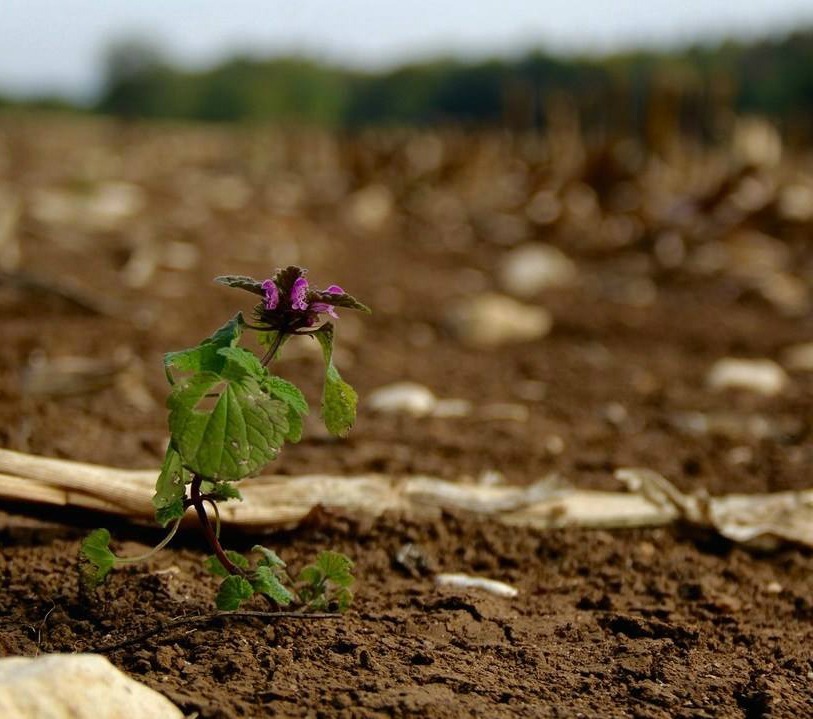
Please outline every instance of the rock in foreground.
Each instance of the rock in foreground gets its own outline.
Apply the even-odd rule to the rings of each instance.
[[[182,719],[182,712],[162,695],[126,676],[103,657],[90,654],[52,654],[35,658],[11,657],[0,660],[0,715],[5,719],[130,719],[136,717],[143,719]]]

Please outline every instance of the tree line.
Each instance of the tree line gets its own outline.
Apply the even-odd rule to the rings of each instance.
[[[472,63],[448,58],[411,64],[390,71],[370,72],[349,69],[302,58],[232,58],[205,70],[184,69],[167,60],[161,53],[139,43],[119,44],[110,51],[106,66],[106,81],[91,110],[126,118],[151,118],[223,121],[308,123],[337,128],[356,128],[372,125],[424,125],[448,123],[519,128],[545,126],[562,104],[573,106],[586,127],[644,131],[652,116],[667,109],[682,127],[701,133],[714,133],[715,118],[731,111],[764,114],[792,127],[806,127],[813,107],[813,28],[781,37],[748,42],[727,42],[668,51],[636,51],[597,57],[559,57],[535,50],[515,59],[491,59]]]

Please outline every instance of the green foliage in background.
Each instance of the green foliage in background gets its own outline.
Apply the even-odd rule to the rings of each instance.
[[[544,125],[549,100],[566,92],[589,114],[592,106],[612,113],[614,105],[627,103],[627,113],[643,108],[665,88],[730,104],[733,109],[782,117],[797,116],[813,110],[813,30],[806,30],[778,39],[690,47],[671,51],[631,52],[592,58],[556,57],[537,51],[512,60],[498,59],[476,62],[441,59],[374,73],[344,69],[310,60],[291,58],[267,59],[233,58],[207,70],[193,71],[178,68],[149,46],[131,43],[114,48],[108,57],[105,87],[93,109],[126,117],[198,119],[212,121],[284,122],[355,128],[367,125],[423,125],[450,122],[476,124],[513,123]]]

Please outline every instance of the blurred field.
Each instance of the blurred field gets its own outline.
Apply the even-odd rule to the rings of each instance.
[[[611,473],[624,465],[659,471],[682,489],[716,493],[808,488],[813,467],[811,447],[813,153],[789,147],[765,121],[741,117],[721,144],[703,145],[666,128],[653,145],[625,137],[587,141],[566,109],[546,133],[446,130],[377,130],[357,134],[8,115],[0,118],[0,438],[2,447],[126,467],[157,467],[166,442],[162,353],[200,340],[237,309],[250,310],[251,298],[211,284],[218,273],[269,276],[278,265],[302,264],[316,285],[340,284],[374,308],[371,319],[343,316],[338,322],[338,365],[362,396],[358,426],[346,441],[329,440],[312,417],[302,444],[284,450],[275,471],[423,473],[451,479],[525,484],[553,472],[577,486],[617,488]],[[150,651],[116,660],[206,717],[224,700],[230,717],[264,710],[304,714],[319,705],[297,697],[300,688],[344,711],[358,704],[388,713],[466,716],[485,705],[500,713],[562,706],[562,716],[609,716],[611,706],[636,716],[735,716],[771,701],[781,717],[809,710],[809,555],[795,550],[761,562],[730,546],[696,544],[670,532],[537,535],[458,519],[367,525],[316,516],[313,526],[277,539],[288,553],[327,537],[360,560],[360,614],[318,636],[259,638],[247,628],[229,635],[231,655],[212,659],[188,638],[166,650],[181,658],[244,663],[245,675],[225,701],[219,681],[206,674],[200,699],[186,695],[182,664]],[[401,569],[391,557],[404,542],[415,542],[444,570],[482,572],[517,584],[522,594],[514,604],[435,595],[428,575]],[[53,572],[29,596],[17,577],[13,594],[30,624],[58,591],[62,623],[47,648],[74,647],[84,619],[72,588],[54,589],[73,544],[61,539],[48,562]],[[184,549],[167,557],[182,574],[122,576],[165,602],[170,617],[210,590]],[[278,369],[317,396],[320,368],[312,346],[295,345]],[[376,390],[404,380],[419,384],[407,404],[394,404]],[[360,689],[354,657],[367,646],[375,660]],[[23,558],[40,550],[21,541],[7,551]],[[139,599],[132,610],[149,616],[152,605]],[[21,631],[8,652],[30,644]],[[255,690],[275,677],[268,697]],[[283,659],[295,644],[298,661]]]
[[[340,321],[340,363],[365,394],[402,379],[418,382],[442,398],[464,400],[441,418],[375,414],[363,403],[358,429],[341,448],[324,441],[314,420],[310,441],[282,455],[283,471],[359,469],[427,473],[453,478],[496,471],[524,483],[556,469],[573,481],[605,487],[614,466],[642,465],[662,472],[687,488],[772,490],[806,485],[812,460],[802,441],[808,436],[809,356],[787,348],[809,340],[813,185],[810,155],[786,152],[771,125],[743,118],[726,146],[706,148],[675,136],[659,155],[630,138],[591,146],[566,122],[548,134],[380,131],[348,137],[319,131],[251,130],[13,117],[2,122],[0,261],[2,265],[2,440],[6,447],[127,466],[152,466],[163,452],[165,390],[159,355],[204,337],[226,316],[251,302],[209,282],[222,272],[268,276],[276,267],[294,262],[310,268],[314,283],[347,285],[376,310],[370,321],[347,316]],[[728,356],[776,360],[781,385],[775,393],[709,391],[708,373],[716,361]],[[68,357],[91,362],[77,387],[39,386]],[[317,388],[318,371],[306,345],[280,369]]]

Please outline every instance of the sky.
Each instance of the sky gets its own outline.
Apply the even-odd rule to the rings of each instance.
[[[161,46],[172,59],[190,67],[205,66],[237,52],[264,56],[295,53],[357,67],[380,68],[423,57],[454,54],[467,58],[517,54],[532,47],[562,52],[594,53],[640,46],[672,46],[699,40],[761,36],[813,24],[813,0],[519,0],[216,0],[0,0],[0,91],[25,96],[52,92],[77,99],[90,98],[101,83],[104,52],[116,40],[142,37]]]

